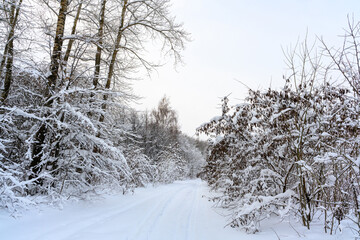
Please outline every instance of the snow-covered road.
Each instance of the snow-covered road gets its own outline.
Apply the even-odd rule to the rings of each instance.
[[[54,209],[47,209],[39,213],[35,211],[18,219],[12,219],[0,213],[0,239],[33,240],[93,240],[151,239],[155,240],[188,239],[222,239],[221,235],[224,230],[225,219],[213,211],[209,211],[212,205],[203,195],[208,194],[205,184],[199,180],[191,181],[177,182],[173,184],[136,190],[135,194],[106,197],[104,200],[91,203],[85,202],[66,207],[61,211]],[[234,235],[238,237],[239,232],[230,229]]]
[[[264,226],[264,231],[254,235],[249,235],[229,227],[225,228],[226,218],[218,214],[212,207],[213,203],[209,202],[207,197],[209,193],[205,183],[198,180],[190,180],[162,186],[137,189],[135,194],[122,195],[107,197],[100,201],[90,203],[82,202],[65,206],[63,210],[47,208],[40,212],[34,210],[27,213],[21,218],[17,219],[10,218],[7,213],[0,212],[0,239],[7,240],[117,240],[214,240],[279,239],[297,239],[305,229],[292,230],[287,224],[282,223],[278,226]],[[325,236],[319,232],[319,236],[315,233],[307,234],[307,239],[338,239],[334,236]],[[303,240],[305,235],[301,235]]]

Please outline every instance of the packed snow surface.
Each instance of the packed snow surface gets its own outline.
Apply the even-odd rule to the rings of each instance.
[[[261,232],[249,235],[236,229],[225,227],[227,218],[220,213],[220,209],[213,207],[213,203],[208,200],[210,194],[205,183],[199,180],[189,180],[161,186],[137,189],[134,194],[109,196],[95,202],[79,202],[66,205],[62,210],[46,207],[26,212],[19,218],[12,218],[6,211],[0,211],[0,239],[7,240],[131,240],[235,240],[299,239],[355,239],[353,234],[345,225],[343,231],[332,236],[324,234],[320,224],[310,232],[298,223],[290,223],[286,220],[270,219],[261,226]]]

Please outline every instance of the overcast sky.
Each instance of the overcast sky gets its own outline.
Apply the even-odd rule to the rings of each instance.
[[[182,131],[192,136],[199,125],[207,121],[213,117],[221,114],[219,107],[221,97],[230,94],[232,103],[237,103],[244,98],[247,90],[237,79],[253,89],[261,89],[269,87],[280,87],[283,83],[282,76],[286,71],[282,49],[295,45],[298,40],[303,40],[307,31],[310,42],[317,36],[322,37],[331,45],[341,45],[341,37],[347,25],[347,14],[354,15],[355,20],[360,20],[360,0],[354,0],[201,0],[173,0],[172,13],[176,16],[177,22],[184,22],[184,28],[191,34],[192,42],[188,43],[183,55],[184,65],[179,65],[175,71],[172,62],[159,69],[157,73],[152,74],[151,78],[134,83],[134,92],[142,97],[141,104],[135,107],[140,110],[150,110],[156,106],[162,96],[167,95],[170,99],[172,107],[177,110]]]

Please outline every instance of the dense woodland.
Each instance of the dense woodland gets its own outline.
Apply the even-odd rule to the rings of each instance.
[[[176,62],[181,61],[181,51],[188,40],[188,35],[169,12],[169,0],[5,0],[0,3],[0,80],[1,85],[0,120],[0,207],[13,212],[40,201],[53,202],[71,198],[82,198],[107,189],[127,192],[150,183],[167,183],[180,179],[196,177],[204,161],[202,155],[204,143],[184,135],[180,131],[176,112],[172,109],[168,98],[161,99],[157,108],[148,112],[138,112],[128,104],[138,98],[131,91],[131,82],[144,70],[149,72],[158,66],[154,59],[146,54],[148,45],[158,44],[163,54]]]
[[[360,233],[360,155],[359,151],[360,115],[360,26],[350,19],[342,47],[330,47],[321,38],[317,47],[304,42],[285,53],[289,71],[284,77],[284,85],[281,89],[250,90],[244,102],[230,105],[228,97],[223,97],[221,114],[196,130],[209,136],[209,144],[181,134],[176,113],[167,97],[162,98],[156,108],[147,112],[139,112],[129,106],[139,98],[131,90],[131,82],[140,77],[142,71],[149,73],[160,65],[147,51],[149,46],[158,45],[160,54],[176,63],[181,61],[181,52],[190,36],[170,13],[169,0],[2,0],[0,6],[0,207],[14,213],[38,202],[55,203],[67,199],[79,199],[109,190],[127,192],[150,183],[168,183],[178,180],[201,176],[218,195],[213,201],[231,213],[229,226],[242,228],[251,233],[258,232],[261,220],[273,216],[298,218],[309,230],[314,219],[322,219],[325,232],[331,233],[340,228],[343,219],[351,219]]]
[[[198,128],[199,133],[204,133],[212,137],[203,178],[208,182],[211,188],[221,193],[214,201],[220,206],[230,210],[229,226],[240,227],[251,233],[259,231],[261,221],[272,216],[288,219],[294,217],[310,230],[314,220],[323,222],[325,232],[331,234],[342,229],[342,220],[351,220],[354,224],[354,231],[360,233],[360,177],[359,173],[360,167],[359,137],[360,129],[360,79],[359,24],[349,19],[349,25],[344,38],[344,44],[340,47],[329,47],[324,40],[320,39],[318,44],[298,43],[295,49],[284,50],[289,71],[284,77],[284,85],[281,89],[253,90],[249,89],[248,95],[242,103],[230,105],[228,97],[222,98],[222,114]]]

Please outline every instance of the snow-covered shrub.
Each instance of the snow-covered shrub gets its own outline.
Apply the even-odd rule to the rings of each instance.
[[[24,209],[26,209],[29,204],[35,204],[26,196],[28,187],[34,184],[34,180],[29,180],[25,177],[27,172],[25,168],[26,164],[22,161],[21,154],[24,149],[22,146],[24,145],[24,132],[17,127],[21,126],[20,122],[26,122],[27,118],[23,116],[23,112],[13,108],[1,106],[0,109],[0,131],[1,135],[0,142],[0,208],[4,208],[13,214]]]
[[[135,187],[139,187],[139,186],[143,187],[150,183],[151,183],[155,182],[157,175],[157,170],[155,165],[153,164],[151,159],[143,153],[143,149],[140,148],[134,145],[129,145],[131,146],[127,146],[125,151],[124,152],[126,158],[129,164],[129,165],[133,179],[133,183]]]
[[[308,87],[302,85],[294,90],[288,82],[284,88],[278,91],[269,89],[263,92],[250,90],[245,103],[229,107],[227,97],[223,101],[223,114],[200,127],[199,131],[214,137],[209,149],[210,152],[205,169],[205,176],[211,187],[222,192],[222,196],[217,199],[220,205],[231,210],[233,214],[230,225],[243,227],[250,232],[256,232],[259,221],[270,214],[283,215],[285,209],[299,216],[304,225],[309,227],[316,211],[320,207],[329,210],[328,217],[332,221],[337,218],[341,220],[338,213],[348,214],[350,209],[357,209],[357,203],[354,198],[359,190],[358,184],[359,176],[355,163],[357,157],[358,141],[357,136],[360,130],[359,116],[360,112],[358,100],[351,97],[346,89],[334,87],[328,84]],[[346,204],[334,204],[337,202]]]
[[[101,103],[95,99],[92,101],[88,99],[97,97],[96,93],[85,89],[79,89],[75,88],[61,91],[55,96],[51,107],[42,106],[39,110],[42,118],[38,123],[34,134],[28,140],[28,149],[27,160],[29,164],[29,170],[33,173],[28,177],[31,179],[40,175],[47,176],[40,178],[35,188],[30,191],[34,193],[43,192],[50,188],[57,189],[60,194],[68,188],[72,189],[77,188],[86,191],[96,185],[109,184],[116,184],[120,186],[124,186],[132,180],[131,172],[122,150],[113,143],[111,136],[121,132],[121,129],[111,127],[111,122],[113,118],[111,114],[101,110]],[[106,121],[99,121],[99,115],[106,115]]]
[[[185,179],[188,175],[186,162],[181,156],[179,151],[172,149],[173,150],[164,151],[159,154],[157,159],[155,160],[157,168],[158,173],[157,176],[157,182],[164,183],[170,183],[174,181],[179,180]]]

